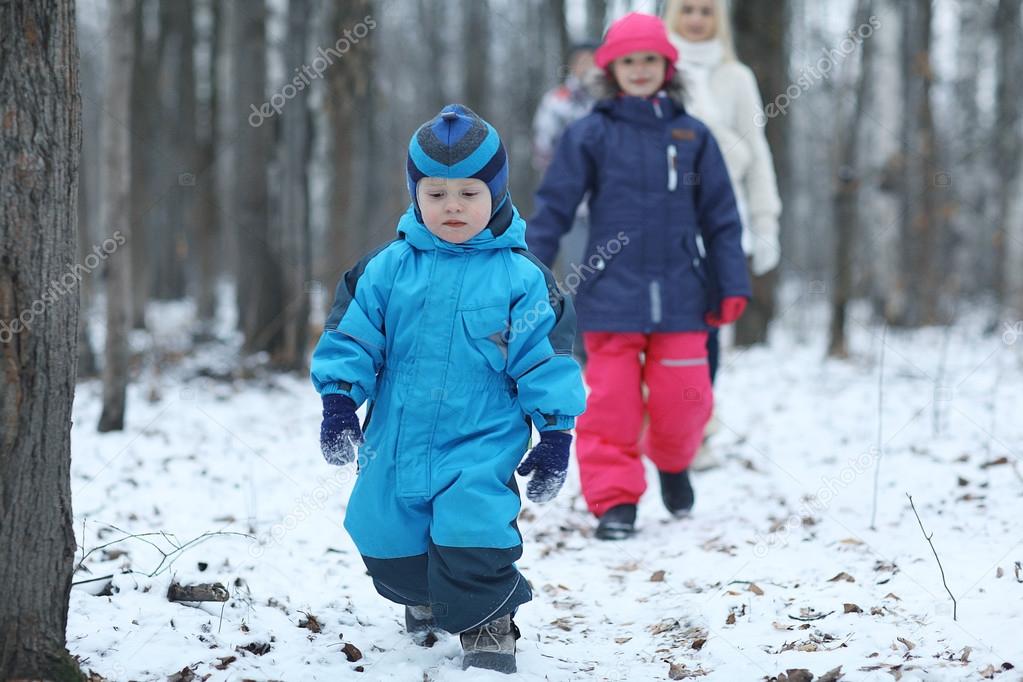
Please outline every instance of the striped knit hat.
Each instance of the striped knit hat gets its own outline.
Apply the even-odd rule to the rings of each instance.
[[[435,117],[421,126],[413,135],[410,141],[407,164],[407,184],[417,215],[421,219],[416,193],[416,185],[424,176],[456,179],[473,178],[483,181],[489,188],[492,200],[491,215],[495,215],[507,196],[509,169],[506,153],[497,131],[470,109],[460,104],[449,104]]]

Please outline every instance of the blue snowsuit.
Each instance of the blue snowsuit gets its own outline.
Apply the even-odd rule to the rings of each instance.
[[[527,236],[530,249],[548,266],[554,262],[561,236],[571,228],[578,204],[589,191],[590,234],[586,261],[563,279],[565,288],[575,295],[581,331],[644,332],[709,331],[703,316],[728,296],[751,296],[750,284],[741,244],[742,228],[726,166],[715,139],[704,124],[687,114],[675,100],[662,95],[652,99],[624,96],[598,101],[592,113],[567,127],[536,196],[536,212],[530,220]]]
[[[513,564],[521,555],[521,537],[516,525],[520,501],[513,473],[527,449],[533,423],[541,430],[570,429],[586,405],[580,370],[571,353],[576,318],[570,299],[562,297],[550,272],[525,248],[525,224],[507,198],[481,233],[463,244],[451,244],[430,233],[411,206],[398,223],[398,238],[368,255],[341,279],[325,330],[313,354],[311,376],[319,393],[349,395],[357,405],[370,400],[358,476],[345,516],[345,525],[359,549],[380,594],[402,605],[431,605],[437,626],[458,633],[502,616],[532,598],[530,588]]]

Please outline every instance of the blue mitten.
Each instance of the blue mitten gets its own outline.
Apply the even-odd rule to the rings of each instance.
[[[328,463],[339,466],[347,464],[355,460],[357,448],[363,444],[363,434],[356,413],[356,405],[350,397],[338,394],[323,395],[323,420],[321,426],[320,442],[323,455]]]
[[[517,468],[517,473],[522,476],[535,472],[527,485],[527,496],[532,502],[543,503],[552,500],[558,493],[566,480],[569,457],[569,450],[572,439],[571,434],[561,431],[544,431],[538,444],[530,451],[525,459]]]

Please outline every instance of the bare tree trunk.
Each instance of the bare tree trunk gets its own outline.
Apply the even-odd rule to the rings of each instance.
[[[282,133],[279,149],[282,187],[281,192],[281,231],[285,286],[283,325],[284,339],[276,364],[286,369],[301,370],[305,368],[309,333],[310,304],[308,282],[312,279],[311,268],[308,167],[311,154],[311,118],[308,103],[308,90],[304,87],[281,113]],[[292,73],[307,62],[308,29],[312,10],[309,0],[290,0],[288,7],[288,30],[285,49],[285,73]]]
[[[82,93],[82,127],[83,131],[78,189],[78,207],[77,214],[78,232],[76,261],[81,264],[89,254],[98,219],[95,207],[98,192],[96,180],[100,177],[99,164],[99,134],[102,111],[96,104],[101,100],[99,77],[100,70],[93,56],[80,55],[80,82]],[[77,375],[78,379],[95,377],[98,371],[97,357],[92,346],[89,325],[89,313],[95,299],[95,275],[87,273],[79,279],[80,313],[78,317],[78,352]]]
[[[490,40],[488,19],[490,12],[488,0],[463,0],[463,7],[465,22],[466,52],[471,55],[465,66],[465,85],[464,89],[466,105],[482,115],[487,111],[488,84],[492,76],[490,72],[489,47]]]
[[[906,326],[917,326],[939,323],[939,302],[942,289],[939,270],[941,239],[936,186],[947,186],[947,182],[937,167],[934,123],[930,98],[930,84],[933,77],[930,56],[932,9],[931,0],[907,0],[902,4],[903,20],[903,97],[905,102],[902,137],[902,217],[900,270],[897,280],[897,291],[900,300],[893,323]]]
[[[1008,248],[1009,222],[1012,203],[1015,199],[1016,186],[1022,155],[1021,133],[1020,128],[1023,91],[1020,80],[1023,69],[1023,43],[1020,0],[999,0],[995,22],[998,33],[998,56],[997,109],[994,146],[996,176],[998,180],[994,243],[994,285],[999,301],[1005,303],[1007,299]]]
[[[156,9],[155,0],[140,0],[136,7],[133,31],[134,56],[130,83],[132,144],[131,149],[131,218],[132,226],[131,271],[132,275],[131,298],[131,310],[132,328],[145,329],[145,312],[154,275],[148,263],[152,256],[148,256],[150,235],[156,234],[155,218],[160,212],[154,212],[154,203],[158,197],[155,180],[155,171],[160,159],[157,121],[159,94],[156,41],[148,42],[145,32],[145,16]]]
[[[163,137],[161,167],[162,196],[158,197],[165,216],[165,224],[150,237],[159,245],[154,251],[160,255],[151,262],[156,274],[153,293],[158,299],[178,299],[186,296],[189,234],[187,229],[194,197],[196,161],[195,116],[196,109],[194,65],[193,61],[194,39],[192,0],[160,0],[160,21],[159,86],[158,99]]]
[[[586,9],[586,39],[592,41],[601,41],[604,32],[607,12],[607,0],[587,0]]]
[[[104,243],[114,243],[109,249],[105,245],[106,319],[105,362],[103,369],[103,405],[98,427],[99,432],[123,430],[129,358],[128,332],[131,305],[130,214],[131,169],[130,106],[130,88],[134,40],[123,39],[107,41],[107,74],[104,98],[103,155],[101,222],[108,236]],[[134,25],[135,0],[112,0],[110,7],[110,36],[130,36]]]
[[[778,0],[768,3],[757,0],[737,0],[733,5],[736,46],[740,59],[754,71],[764,103],[771,101],[788,88],[789,33],[790,13],[789,0]],[[752,296],[745,313],[735,325],[735,342],[739,347],[765,342],[769,325],[774,316],[778,273],[776,269],[760,277],[752,276]],[[765,132],[773,157],[779,189],[783,205],[793,205],[790,179],[792,166],[788,152],[789,116],[780,116],[771,120]],[[785,232],[783,222],[781,238],[784,244]]]
[[[550,13],[550,20],[553,25],[555,30],[556,42],[554,48],[556,52],[557,63],[563,67],[567,61],[570,42],[569,33],[567,23],[567,16],[565,0],[549,0],[544,3]],[[560,69],[554,73],[559,76]]]
[[[195,239],[198,263],[197,312],[199,323],[199,338],[203,340],[210,338],[216,313],[216,281],[219,250],[220,217],[217,209],[216,172],[216,150],[220,140],[218,128],[217,60],[223,45],[219,39],[220,11],[220,0],[209,0],[209,29],[206,38],[209,61],[204,75],[207,95],[201,106],[202,131],[197,153],[197,193],[195,207]]]
[[[835,357],[846,357],[848,353],[846,338],[846,322],[847,306],[853,295],[853,266],[857,240],[858,208],[862,178],[860,154],[866,110],[868,106],[868,90],[873,80],[872,71],[874,50],[872,41],[868,40],[861,45],[860,68],[856,83],[853,110],[848,123],[839,128],[845,131],[839,163],[834,197],[837,235],[835,257],[836,273],[835,284],[832,291],[832,310],[828,354]],[[858,0],[853,27],[866,25],[873,12],[873,0]]]
[[[0,575],[4,596],[0,601],[0,679],[85,680],[67,649],[65,636],[75,543],[72,525],[70,479],[70,416],[76,376],[76,334],[79,303],[75,280],[76,228],[81,119],[75,11],[72,0],[35,0],[31,2],[0,2],[0,92],[4,93],[0,129],[0,362],[6,376],[0,387]]]
[[[273,355],[279,348],[283,337],[280,322],[283,304],[281,265],[270,238],[268,215],[269,211],[268,170],[273,148],[272,130],[277,121],[272,117],[251,118],[237,138],[237,196],[239,296],[239,312],[246,353],[267,352]],[[233,26],[238,32],[234,39],[237,59],[237,100],[259,108],[267,101],[266,82],[266,8],[262,1],[238,3],[233,10],[239,14]]]
[[[331,157],[334,162],[330,217],[329,240],[334,246],[330,266],[342,272],[355,263],[365,248],[367,226],[357,221],[357,214],[352,211],[355,161],[357,156],[350,151],[355,147],[354,134],[359,128],[357,115],[372,85],[368,66],[371,52],[363,42],[372,38],[367,38],[350,48],[343,58],[331,65],[328,72],[326,104],[333,146]],[[351,0],[333,5],[328,24],[330,36],[340,36],[373,15],[373,2],[369,0]],[[440,20],[432,13],[441,11],[441,6],[424,7],[421,2],[420,9],[425,12],[424,40],[427,45],[437,47],[440,42]],[[438,89],[436,82],[427,90],[434,91]]]

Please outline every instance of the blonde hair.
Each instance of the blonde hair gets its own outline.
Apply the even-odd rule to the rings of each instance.
[[[732,26],[728,4],[728,0],[712,0],[715,12],[716,28],[715,39],[721,43],[725,61],[738,61],[734,47]],[[662,17],[669,33],[678,35],[674,28],[675,21],[681,11],[684,0],[667,0]]]

